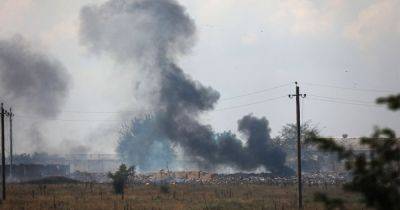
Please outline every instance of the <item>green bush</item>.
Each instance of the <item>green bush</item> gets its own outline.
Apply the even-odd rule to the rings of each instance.
[[[127,168],[125,164],[121,164],[123,165],[120,165],[119,170],[114,173],[109,172],[108,176],[112,179],[112,182],[114,190],[116,194],[124,194],[124,188],[126,183],[128,179],[129,174],[129,170]]]
[[[166,194],[170,192],[170,187],[168,186],[170,185],[164,184],[160,186],[160,191],[161,193],[165,193]]]

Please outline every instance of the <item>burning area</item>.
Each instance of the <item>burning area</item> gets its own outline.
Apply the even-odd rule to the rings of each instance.
[[[173,0],[160,1],[156,0],[111,0],[103,4],[86,6],[81,11],[81,25],[80,29],[81,41],[92,52],[96,54],[107,54],[113,57],[116,61],[141,75],[135,94],[152,93],[147,95],[148,107],[151,107],[152,122],[145,125],[146,129],[142,129],[138,124],[133,123],[130,135],[122,134],[118,151],[122,158],[129,163],[137,165],[141,168],[146,169],[146,159],[151,159],[152,150],[158,143],[160,149],[169,155],[174,146],[178,146],[183,149],[184,156],[189,158],[201,169],[212,169],[218,166],[229,166],[242,170],[252,170],[263,167],[267,170],[280,175],[292,175],[293,171],[284,165],[286,153],[281,149],[272,144],[267,119],[248,115],[238,121],[238,130],[246,136],[245,141],[228,132],[220,134],[214,132],[211,126],[200,122],[199,117],[203,112],[212,111],[220,96],[218,92],[212,88],[203,85],[189,76],[176,64],[179,57],[188,53],[196,40],[196,28],[194,22],[188,15],[183,7]]]

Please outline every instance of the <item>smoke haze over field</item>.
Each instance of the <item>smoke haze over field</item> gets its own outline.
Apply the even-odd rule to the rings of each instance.
[[[341,137],[345,132],[350,137],[368,136],[373,126],[390,127],[400,133],[400,115],[388,111],[383,107],[375,106],[374,100],[385,95],[397,93],[400,88],[399,56],[400,52],[400,5],[398,0],[364,1],[258,0],[244,1],[222,0],[208,0],[142,1],[74,0],[0,0],[0,39],[3,44],[19,46],[12,50],[2,51],[7,55],[21,48],[28,49],[26,54],[38,54],[56,68],[70,75],[67,92],[57,92],[50,88],[39,91],[52,98],[44,103],[41,96],[35,97],[35,90],[43,89],[45,82],[23,84],[22,80],[35,81],[42,80],[32,67],[17,80],[6,79],[0,75],[0,97],[7,107],[12,106],[15,113],[15,152],[45,151],[51,153],[114,153],[117,146],[121,124],[135,118],[144,119],[142,115],[157,113],[170,108],[161,97],[161,86],[167,86],[159,69],[182,69],[185,77],[219,91],[221,100],[206,102],[214,107],[196,111],[202,125],[208,124],[215,135],[230,130],[244,143],[246,139],[237,129],[237,120],[250,113],[257,117],[264,116],[268,118],[271,136],[275,137],[284,125],[295,121],[294,101],[283,96],[294,92],[292,82],[298,81],[302,91],[309,96],[302,101],[302,120],[320,124],[323,136]],[[23,34],[23,41],[14,38],[10,39],[15,34]],[[60,82],[54,83],[58,88],[65,84],[62,77]],[[353,104],[349,101],[364,102],[369,106]],[[44,144],[30,143],[29,139],[35,139]],[[21,65],[23,59],[17,59],[16,68]],[[2,65],[2,75],[9,75],[10,67],[5,73]],[[282,87],[266,92],[262,91],[277,86]],[[333,100],[321,100],[317,96],[328,97]],[[282,97],[274,101],[264,99]],[[185,150],[179,146],[179,155]]]
[[[155,123],[149,131],[147,138],[154,138],[153,133],[157,130],[157,139],[168,139],[171,145],[178,145],[183,149],[184,155],[196,163],[198,167],[208,169],[223,165],[234,167],[243,170],[252,170],[263,166],[275,173],[285,175],[292,173],[284,164],[285,160],[285,153],[280,149],[273,146],[270,141],[268,122],[265,118],[258,118],[248,115],[239,120],[239,131],[247,136],[246,144],[230,133],[216,134],[210,126],[200,122],[199,117],[202,113],[213,109],[220,96],[218,92],[210,87],[207,87],[192,79],[175,63],[180,56],[189,52],[195,40],[195,26],[193,21],[188,15],[183,7],[173,0],[111,0],[101,5],[93,5],[84,7],[81,11],[81,42],[96,54],[103,53],[109,54],[117,61],[136,71],[140,71],[142,76],[140,80],[147,81],[141,83],[135,93],[139,95],[142,90],[153,94],[147,95],[154,104],[147,106],[152,107],[151,113],[154,117]],[[125,158],[136,157],[137,154],[127,155],[140,148],[128,148],[139,146],[134,142],[136,138],[131,138],[132,144],[129,144],[129,139],[122,139],[123,145],[118,150]],[[145,145],[141,149],[147,150]],[[145,85],[149,82],[153,85]]]

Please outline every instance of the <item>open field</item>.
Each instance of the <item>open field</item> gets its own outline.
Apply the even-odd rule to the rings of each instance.
[[[6,201],[1,205],[1,209],[30,210],[44,209],[75,210],[112,210],[116,209],[127,210],[135,209],[144,210],[172,209],[177,210],[197,209],[212,210],[225,209],[229,210],[240,209],[264,209],[281,210],[296,209],[296,190],[295,186],[278,186],[262,184],[220,185],[202,185],[200,184],[170,185],[162,190],[160,186],[155,185],[127,187],[126,192],[124,196],[114,194],[110,184],[86,184],[54,184],[50,185],[30,184],[13,184],[8,186],[8,196]],[[346,198],[348,207],[353,210],[362,209],[367,209],[357,202],[357,196],[342,192],[338,186],[327,186],[315,187],[305,186],[305,209],[316,210],[324,208],[319,204],[314,202],[312,198],[313,191],[327,191],[330,195],[334,195]]]

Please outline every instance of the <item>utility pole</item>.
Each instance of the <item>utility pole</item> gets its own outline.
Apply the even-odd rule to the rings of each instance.
[[[5,142],[4,125],[4,118],[6,113],[5,112],[3,105],[3,103],[1,103],[1,145],[2,155],[1,159],[2,165],[2,199],[5,200],[6,198],[6,190],[5,173]]]
[[[303,209],[302,189],[302,177],[301,170],[302,172],[301,163],[301,133],[300,114],[300,97],[305,98],[307,94],[300,94],[300,89],[297,82],[295,82],[296,88],[296,94],[290,94],[289,97],[290,98],[296,97],[296,111],[297,131],[297,167],[298,187],[298,205],[299,209]]]
[[[13,143],[12,126],[12,117],[15,115],[12,113],[12,109],[10,106],[9,116],[9,120],[10,132],[9,136],[10,140],[10,152],[9,156],[10,160],[10,170],[9,175],[10,179],[12,179],[13,159]]]

